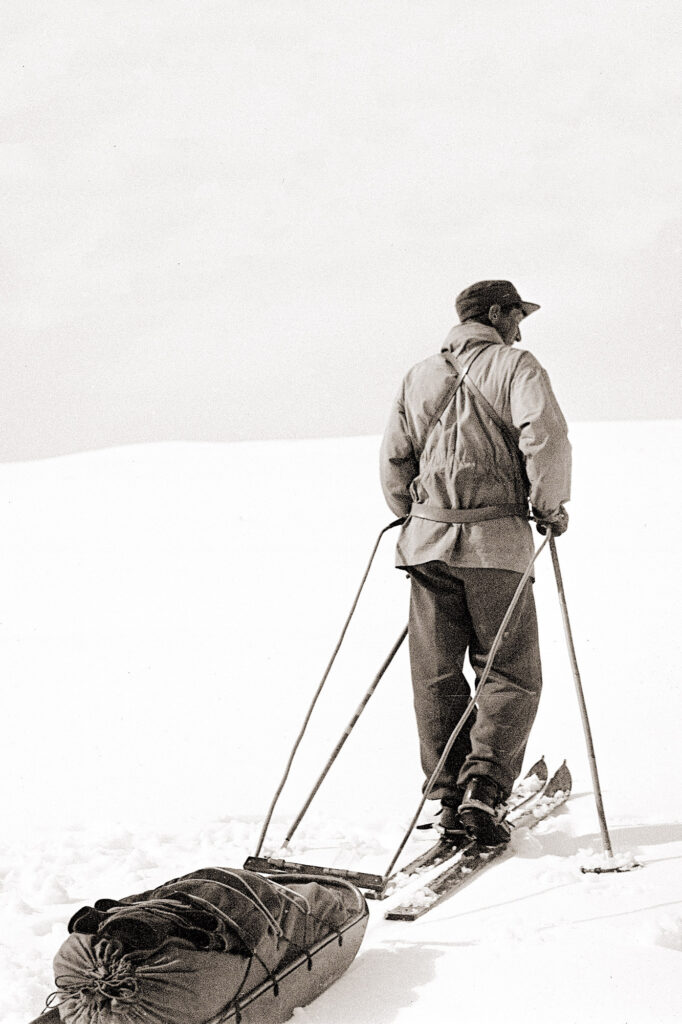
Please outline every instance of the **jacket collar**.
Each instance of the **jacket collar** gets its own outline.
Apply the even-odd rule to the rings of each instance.
[[[441,348],[441,352],[450,352],[457,355],[463,352],[470,342],[483,342],[487,344],[504,344],[501,336],[493,327],[472,321],[454,325],[447,336]]]

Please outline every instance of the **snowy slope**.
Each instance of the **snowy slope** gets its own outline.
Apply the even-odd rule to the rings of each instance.
[[[0,1020],[20,1024],[38,1013],[53,985],[50,964],[73,909],[100,896],[118,896],[207,863],[239,865],[254,848],[259,826],[306,708],[338,635],[378,531],[389,519],[376,480],[377,438],[329,441],[139,446],[0,467],[0,526],[4,540],[0,589],[0,641],[6,697],[0,760],[5,828],[0,843]],[[555,820],[515,839],[519,853],[416,923],[386,922],[377,903],[361,954],[344,978],[296,1017],[307,1024],[373,1024],[461,1019],[488,1022],[541,1019],[615,1024],[672,1021],[680,1017],[682,802],[670,789],[679,772],[680,545],[673,511],[679,507],[682,421],[573,426],[576,471],[570,530],[558,545],[615,849],[635,853],[645,867],[625,875],[582,875],[579,869],[601,847],[590,779],[548,555],[538,563],[537,595],[545,671],[545,692],[529,750],[529,761],[544,752],[550,764],[567,756],[574,774],[574,799]],[[407,658],[402,649],[300,828],[295,851],[325,862],[381,871],[386,865],[420,796]],[[393,535],[384,544],[270,831],[275,846],[407,618],[408,583],[392,566]]]

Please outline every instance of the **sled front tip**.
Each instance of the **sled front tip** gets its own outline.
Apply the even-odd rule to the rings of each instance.
[[[31,1024],[60,1024],[60,1015],[57,1007],[54,1007],[49,1010],[41,1014],[29,1023]]]

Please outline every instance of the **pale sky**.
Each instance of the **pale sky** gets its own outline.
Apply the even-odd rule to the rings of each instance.
[[[510,277],[525,298],[543,307],[524,324],[524,342],[546,366],[568,420],[681,418],[680,183],[680,6],[678,2],[514,2],[305,0],[298,2],[140,0],[5,0],[0,16],[2,290],[0,460],[27,459],[116,444],[169,440],[214,441],[381,433],[399,379],[413,363],[437,350],[453,322],[455,294],[481,277]]]

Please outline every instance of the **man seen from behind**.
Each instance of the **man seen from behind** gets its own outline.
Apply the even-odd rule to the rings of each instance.
[[[564,506],[570,495],[571,453],[566,424],[544,369],[530,352],[513,347],[521,339],[520,322],[540,306],[523,301],[510,281],[494,280],[475,283],[456,298],[459,323],[449,333],[440,352],[418,363],[406,374],[392,409],[381,447],[381,483],[387,503],[396,515],[405,518],[397,545],[396,565],[408,573],[411,581],[409,632],[410,661],[422,768],[428,781],[472,694],[463,670],[466,655],[478,681],[499,627],[535,548],[528,516],[532,513],[541,532],[564,533],[569,522]],[[507,841],[510,832],[504,823],[504,804],[520,771],[540,696],[542,681],[536,614],[530,578],[512,616],[477,705],[452,748],[429,796],[441,801],[440,827],[447,836],[465,835],[489,846]]]

